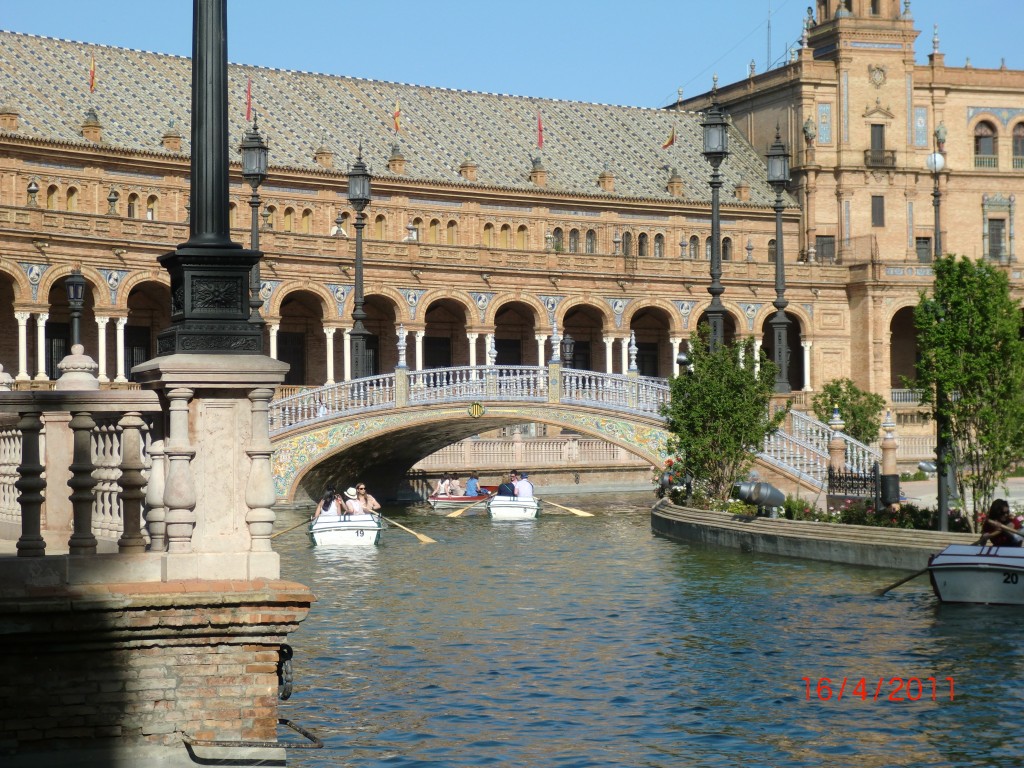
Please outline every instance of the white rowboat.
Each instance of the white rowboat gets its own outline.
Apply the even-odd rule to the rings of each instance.
[[[341,515],[324,513],[310,524],[310,533],[316,545],[345,545],[372,546],[378,544],[383,525],[380,516],[366,513]]]
[[[998,547],[971,545],[949,545],[941,552],[931,557],[928,568],[934,592],[942,602],[1024,605],[1024,547]]]
[[[505,496],[494,496],[487,503],[488,512],[493,520],[525,520],[537,518],[540,508],[540,502],[536,499],[521,499]]]
[[[456,496],[444,495],[430,496],[427,500],[431,507],[432,512],[442,514],[465,508],[482,501],[487,498],[487,494],[483,494],[476,496]]]

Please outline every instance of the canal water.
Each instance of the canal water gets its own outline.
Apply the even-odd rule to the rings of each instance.
[[[591,519],[561,513],[522,523],[496,523],[483,516],[450,519],[392,509],[385,514],[439,542],[428,545],[392,526],[376,548],[314,548],[302,529],[277,538],[284,577],[311,585],[319,601],[293,636],[295,692],[280,714],[313,731],[325,741],[324,750],[289,750],[289,766],[523,766],[528,768],[810,766],[1021,766],[1024,760],[1024,612],[1019,607],[939,606],[923,576],[879,598],[870,593],[906,574],[795,560],[682,544],[651,536],[648,497],[558,500],[596,513]],[[298,513],[286,513],[278,528],[299,522]]]

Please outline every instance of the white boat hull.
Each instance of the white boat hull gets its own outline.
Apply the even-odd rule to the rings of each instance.
[[[951,545],[932,557],[928,566],[934,592],[942,602],[1024,605],[1024,547],[996,547],[969,545]]]
[[[379,543],[380,535],[383,525],[379,516],[368,514],[344,515],[322,514],[310,525],[310,533],[316,545],[373,546]]]
[[[446,513],[465,508],[482,501],[488,497],[483,495],[473,497],[459,496],[442,496],[431,496],[427,500],[431,507],[433,513]],[[484,505],[478,504],[480,508]]]
[[[495,520],[523,520],[536,519],[539,513],[540,503],[537,499],[520,500],[515,498],[495,496],[487,504],[489,515]]]

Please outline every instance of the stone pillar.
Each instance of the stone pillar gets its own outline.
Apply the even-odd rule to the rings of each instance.
[[[350,336],[351,330],[350,326],[343,329],[344,340],[343,345],[344,362],[343,371],[343,381],[352,381],[352,366],[351,343]]]
[[[28,373],[27,354],[27,322],[32,313],[24,312],[16,312],[15,317],[18,324],[18,371],[16,377],[16,381],[27,381],[31,378]]]
[[[414,370],[419,371],[423,370],[423,340],[425,336],[425,330],[416,330],[415,343],[416,357],[415,368]]]
[[[42,381],[48,380],[45,368],[46,353],[45,344],[45,325],[48,319],[48,313],[36,313],[37,355],[37,373],[34,379]]]
[[[830,459],[830,467],[836,471],[845,471],[846,465],[845,457],[846,443],[842,436],[842,430],[846,427],[840,415],[838,408],[834,406],[832,418],[829,423],[829,426],[833,431],[828,447]]]
[[[678,360],[679,348],[682,339],[678,337],[670,337],[671,358],[672,376],[678,376],[680,372]]]
[[[614,373],[613,354],[614,337],[607,335],[603,336],[603,342],[605,347],[606,373],[610,374]]]
[[[276,517],[272,507],[276,499],[271,461],[274,450],[269,437],[269,403],[274,394],[274,387],[261,387],[249,391],[248,398],[251,403],[251,442],[246,454],[251,461],[245,495],[245,501],[249,511],[245,518],[250,538],[250,569],[259,572],[279,572],[279,557],[272,549],[270,539]]]
[[[537,354],[538,366],[544,366],[546,361],[545,352],[545,345],[547,336],[543,334],[535,334],[535,339],[537,346]]]
[[[626,337],[619,338],[620,350],[620,373],[625,374],[628,372],[628,341]]]
[[[116,323],[116,369],[117,373],[114,381],[117,383],[126,383],[127,379],[125,373],[125,329],[127,322],[127,317],[118,317]]]
[[[269,326],[269,337],[270,349],[269,356],[274,359],[277,359],[277,335],[280,327],[280,323],[271,323]]]
[[[759,373],[760,369],[760,362],[761,358],[760,354],[762,347],[762,339],[759,337],[755,337],[753,350],[754,356],[755,373]]]
[[[166,548],[166,508],[164,504],[164,493],[166,473],[166,465],[163,440],[157,440],[150,445],[148,452],[151,462],[151,466],[145,499],[146,505],[146,526],[150,536],[150,547],[152,552],[163,552]]]
[[[42,475],[45,468],[40,462],[40,433],[42,429],[41,413],[36,411],[22,413],[17,426],[22,435],[22,454],[15,486],[20,493],[19,497],[22,521],[22,531],[16,546],[18,557],[42,557],[45,553],[46,544],[41,534],[41,509],[46,482]]]
[[[145,495],[142,490],[147,481],[143,474],[144,467],[141,430],[145,425],[139,412],[127,412],[118,423],[121,433],[121,444],[122,452],[120,483],[121,489],[123,533],[118,542],[118,553],[145,553],[146,542],[141,532],[142,501]]]
[[[106,374],[107,352],[106,326],[110,318],[97,316],[95,319],[98,327],[98,331],[97,336],[98,340],[97,361],[98,366],[97,377],[98,381],[105,384],[109,379]]]
[[[333,327],[324,327],[324,331],[326,339],[326,378],[325,385],[332,385],[335,383],[334,378],[334,344],[333,337],[337,329]]]
[[[891,411],[887,410],[885,420],[881,425],[884,432],[884,436],[880,444],[882,453],[881,470],[881,475],[898,475],[897,454],[899,444],[895,435],[895,424],[892,419]]]
[[[189,441],[189,403],[194,391],[186,388],[175,388],[165,393],[169,403],[169,433],[165,451],[168,461],[168,472],[165,480],[164,503],[167,508],[165,529],[167,538],[167,553],[172,554],[191,554],[191,539],[196,520],[194,512],[196,501],[196,492],[190,464],[195,454]],[[183,574],[180,578],[189,578]]]
[[[96,554],[97,541],[92,531],[93,490],[97,482],[93,475],[93,469],[91,437],[96,424],[88,412],[73,412],[70,424],[73,435],[73,454],[71,467],[71,479],[67,482],[72,490],[71,497],[73,512],[73,532],[69,541],[69,553],[73,555]]]
[[[478,333],[467,333],[468,347],[468,363],[471,368],[477,365],[477,342],[479,335]]]
[[[811,341],[802,341],[801,344],[803,349],[804,363],[804,382],[803,391],[811,391],[811,349],[813,342]]]

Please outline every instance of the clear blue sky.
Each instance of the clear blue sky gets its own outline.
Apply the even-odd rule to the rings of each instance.
[[[708,90],[715,71],[723,84],[745,77],[752,58],[761,73],[768,59],[780,60],[801,35],[801,21],[811,0],[634,0],[625,3],[608,0],[374,0],[229,0],[229,58],[232,62],[470,90],[603,103],[655,107],[673,101],[680,86],[688,96]],[[0,29],[182,55],[191,54],[191,0],[0,0]],[[998,67],[1003,56],[1009,68],[1024,69],[1024,4],[1018,0],[912,0],[911,13],[920,32],[916,47],[918,64],[931,52],[932,24],[939,23],[940,48],[949,66],[962,66],[968,56],[975,67]]]

